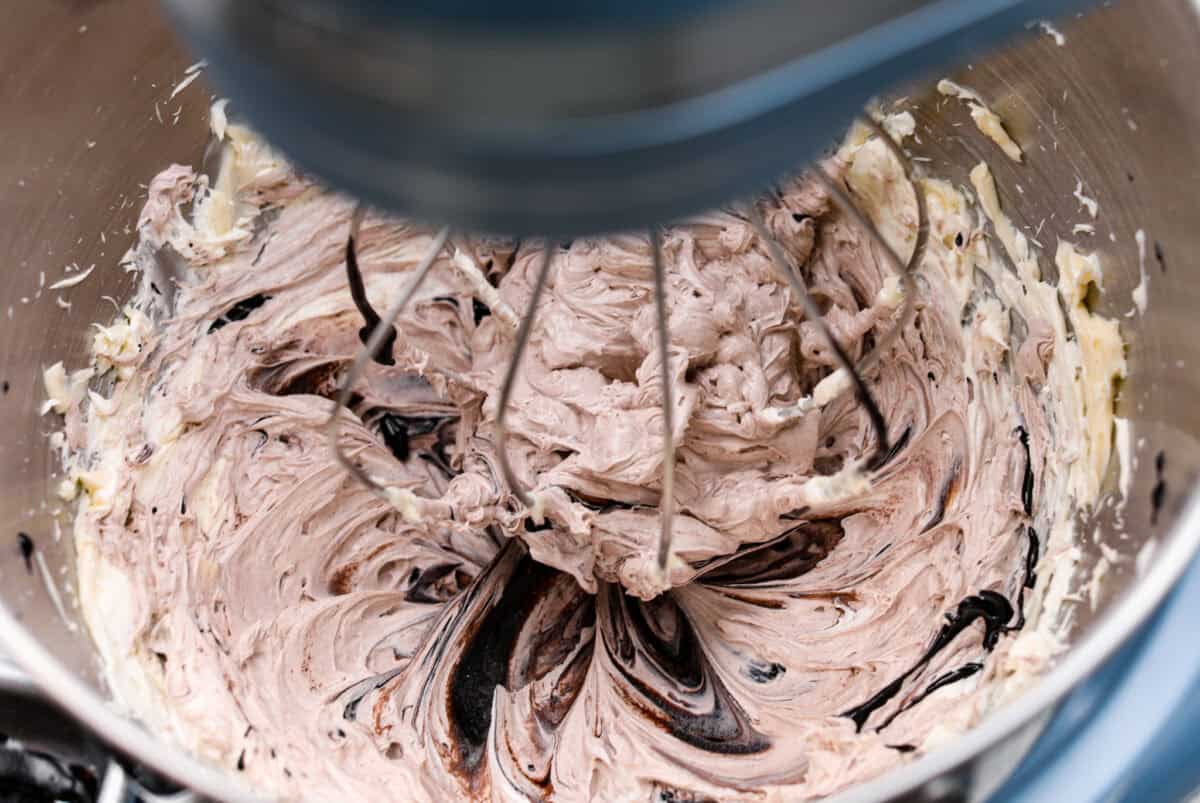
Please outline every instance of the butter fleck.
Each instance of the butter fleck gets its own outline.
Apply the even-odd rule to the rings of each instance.
[[[1023,155],[1021,148],[1012,138],[1005,128],[1001,119],[985,102],[976,91],[946,79],[942,79],[937,86],[938,91],[944,95],[957,98],[967,103],[972,118],[979,130],[999,146],[1006,156],[1015,162],[1021,162]]]

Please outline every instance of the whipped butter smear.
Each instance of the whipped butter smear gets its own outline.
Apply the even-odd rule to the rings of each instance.
[[[1096,257],[1059,244],[1056,285],[1042,279],[1039,254],[1004,214],[987,164],[975,168],[970,189],[923,177],[931,236],[917,275],[916,317],[867,375],[893,445],[883,461],[859,471],[876,438],[814,321],[807,320],[746,218],[723,210],[663,230],[676,438],[674,543],[666,572],[656,568],[662,425],[649,240],[637,235],[547,243],[452,235],[400,322],[390,365],[371,363],[342,415],[341,443],[354,461],[405,500],[402,511],[357,483],[335,461],[325,433],[335,391],[362,342],[344,262],[354,203],[309,181],[220,108],[214,128],[225,149],[218,177],[171,165],[152,181],[129,263],[142,285],[114,324],[95,327],[92,365],[73,374],[53,368],[49,409],[65,412],[63,497],[75,499],[80,603],[117,702],[152,729],[241,778],[253,790],[291,800],[796,801],[835,793],[937,748],[1025,687],[1054,661],[1077,557],[1073,522],[1097,498],[1112,449],[1114,380],[1125,372],[1118,326],[1087,311],[1086,287],[1101,280]],[[768,227],[797,265],[840,344],[858,358],[894,326],[903,299],[887,259],[811,177],[798,177],[758,204]],[[826,164],[904,259],[913,250],[918,220],[914,191],[885,144],[858,128]],[[406,288],[434,230],[369,212],[356,243],[366,295],[383,310]],[[508,419],[513,466],[542,509],[531,516],[500,478],[494,429],[500,383],[545,247],[553,248],[551,269]]]

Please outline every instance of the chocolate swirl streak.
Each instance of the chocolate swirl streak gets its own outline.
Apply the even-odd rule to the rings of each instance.
[[[966,597],[958,604],[954,613],[947,615],[947,622],[941,627],[928,648],[917,662],[865,702],[847,711],[843,715],[853,721],[857,730],[861,731],[872,714],[885,705],[900,692],[906,680],[926,667],[934,657],[977,620],[982,620],[985,628],[982,644],[985,650],[991,651],[1013,616],[1013,605],[1002,595],[992,590],[983,590],[977,594]],[[890,718],[879,730],[891,722]]]
[[[599,594],[600,627],[606,652],[628,685],[622,692],[626,700],[676,738],[702,750],[725,754],[752,754],[766,750],[770,742],[752,727],[746,714],[708,667],[690,623],[669,595],[646,603],[635,600],[611,585],[606,585]]]

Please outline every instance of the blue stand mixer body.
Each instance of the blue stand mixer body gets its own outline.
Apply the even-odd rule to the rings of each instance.
[[[1173,803],[1186,799],[1200,788],[1200,758],[1195,747],[1200,723],[1200,665],[1196,660],[1195,614],[1200,608],[1200,562],[1194,562],[1173,593],[1147,625],[1085,683],[1062,702],[1040,739],[1015,773],[993,797],[994,803],[1016,803],[1020,801],[1135,801]]]

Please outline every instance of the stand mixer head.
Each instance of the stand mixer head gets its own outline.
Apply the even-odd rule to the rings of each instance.
[[[454,3],[302,0],[166,0],[165,7],[200,54],[204,54],[219,85],[259,131],[304,167],[365,201],[410,217],[472,230],[521,236],[590,234],[664,223],[755,193],[826,149],[874,94],[930,68],[966,60],[1042,18],[1084,6],[1077,0],[854,0],[837,4],[769,0],[569,3],[532,0],[500,4],[463,0]]]

